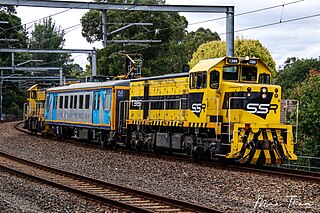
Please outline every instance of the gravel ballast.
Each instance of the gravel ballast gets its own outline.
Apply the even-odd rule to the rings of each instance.
[[[301,180],[286,179],[278,177],[254,174],[245,172],[214,168],[194,163],[153,158],[153,157],[142,156],[136,153],[129,153],[121,151],[108,150],[51,140],[22,133],[15,130],[12,123],[0,124],[0,150],[19,157],[46,165],[106,181],[165,196],[196,203],[229,212],[264,212],[320,212],[320,184]],[[6,193],[6,188],[0,187],[1,208],[10,208],[22,200],[22,196],[10,199],[13,203],[6,204],[2,195]],[[11,179],[6,175],[0,175],[0,181],[2,185],[8,183],[14,185],[16,189],[23,186],[23,180],[14,181],[15,177]],[[33,208],[37,211],[38,206],[31,206],[26,197],[25,205],[21,207],[20,211],[28,211]],[[32,183],[35,190],[45,190],[43,185]],[[70,197],[70,209],[77,206]],[[67,212],[68,204],[59,206]],[[99,212],[101,209],[93,209],[89,212]],[[49,194],[57,197],[53,189]],[[69,201],[67,196],[64,201]],[[51,196],[47,196],[49,202]]]

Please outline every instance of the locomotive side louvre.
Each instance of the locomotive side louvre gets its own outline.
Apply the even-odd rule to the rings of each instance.
[[[174,126],[187,126],[188,116],[187,112],[188,92],[188,74],[172,74],[163,76],[157,78],[155,77],[132,80],[130,84],[130,112],[128,120],[128,124],[138,123],[142,122],[149,125]]]

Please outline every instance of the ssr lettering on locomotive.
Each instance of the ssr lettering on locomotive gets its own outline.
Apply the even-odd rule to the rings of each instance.
[[[247,104],[246,107],[247,111],[253,114],[268,114],[270,110],[273,110],[275,114],[277,109],[278,109],[278,105],[274,104],[251,103]]]
[[[28,100],[25,111],[25,127],[34,132],[41,132],[47,134],[53,134],[61,138],[71,137],[96,141],[105,146],[125,146],[135,150],[156,152],[181,153],[195,159],[204,158],[219,160],[232,160],[240,163],[263,164],[281,164],[289,160],[297,160],[294,150],[294,126],[282,123],[281,90],[280,86],[271,84],[271,72],[261,59],[253,58],[222,57],[213,59],[202,60],[189,71],[180,73],[132,79],[114,80],[97,83],[80,83],[40,90],[38,86],[30,87]]]

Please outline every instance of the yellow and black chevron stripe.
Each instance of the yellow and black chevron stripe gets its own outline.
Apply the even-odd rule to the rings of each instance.
[[[136,125],[144,125],[161,126],[170,126],[179,127],[183,127],[184,123],[185,122],[175,121],[168,121],[166,122],[162,120],[151,121],[145,120],[140,121],[134,120],[133,119],[133,124]]]
[[[283,163],[283,161],[276,150],[270,150],[252,149],[246,149],[245,156],[243,159],[241,159],[240,163],[260,164],[279,164]]]
[[[280,164],[284,163],[284,161],[290,158],[290,156],[286,149],[286,144],[282,143],[279,142],[278,136],[280,136],[282,132],[281,130],[277,130],[273,129],[269,130],[264,129],[260,129],[259,132],[253,134],[256,139],[271,141],[270,142],[273,140],[272,145],[268,149],[258,148],[251,148],[247,146],[249,144],[245,143],[243,145],[241,151],[243,157],[241,158],[240,163],[263,164]],[[250,138],[251,138],[249,134],[249,131],[246,131],[246,135]]]
[[[194,128],[206,128],[207,127],[207,123],[189,123],[189,127]]]

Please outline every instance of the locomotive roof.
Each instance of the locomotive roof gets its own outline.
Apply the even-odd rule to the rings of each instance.
[[[169,74],[158,76],[146,77],[135,79],[131,79],[132,82],[142,81],[149,80],[167,79],[172,78],[185,77],[189,76],[188,75],[187,71],[186,73],[179,73]]]
[[[84,89],[99,88],[103,87],[122,86],[129,86],[130,80],[113,80],[115,81],[97,82],[79,83],[63,86],[55,87],[48,89],[48,92],[58,91],[65,90],[69,90]]]
[[[220,58],[208,59],[199,61],[190,71],[190,72],[195,71],[206,71],[210,69],[214,66],[219,63],[227,57],[222,57]]]
[[[228,57],[219,57],[221,58],[208,59],[199,61],[190,71],[190,72],[201,71],[207,71],[209,70],[216,65],[227,58],[230,58]],[[259,64],[263,64],[263,66],[267,67],[266,65],[261,59],[257,58],[252,58],[256,60],[257,60]],[[236,58],[240,59],[242,58],[236,57],[229,57],[232,58]],[[242,64],[241,62],[237,65],[241,65]]]

